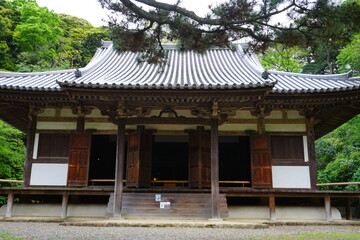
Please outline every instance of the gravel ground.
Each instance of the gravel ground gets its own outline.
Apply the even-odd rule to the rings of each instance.
[[[57,239],[76,240],[85,239],[108,239],[131,240],[160,240],[164,239],[169,240],[187,240],[191,239],[222,240],[226,239],[230,240],[235,239],[251,239],[257,236],[275,236],[271,239],[276,239],[276,236],[285,235],[293,235],[299,233],[330,233],[334,232],[341,233],[360,233],[360,226],[272,226],[267,229],[220,229],[198,228],[177,228],[125,227],[88,227],[66,226],[61,226],[57,223],[12,222],[0,222],[0,239],[7,239],[1,236],[5,233],[13,233],[12,237],[24,239],[54,240]]]

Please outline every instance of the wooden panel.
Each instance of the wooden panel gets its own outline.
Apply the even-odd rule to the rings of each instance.
[[[40,134],[39,139],[38,159],[49,157],[68,157],[69,153],[69,139],[70,141],[69,135],[49,134]]]
[[[145,132],[141,130],[140,131],[129,134],[128,141],[127,163],[126,186],[129,187],[150,187],[151,181],[151,169],[152,147],[152,134],[149,132]]]
[[[273,164],[283,164],[283,161],[292,162],[304,162],[304,158],[303,137],[301,136],[271,136],[271,146],[272,158]]]
[[[189,186],[192,188],[210,188],[211,184],[211,161],[210,163],[211,151],[210,145],[211,143],[210,139],[210,135],[208,132],[204,132],[202,128],[198,128],[198,131],[190,133],[189,138]]]
[[[90,134],[78,133],[71,135],[69,159],[68,178],[68,186],[76,186],[78,187],[83,186],[87,186],[88,175],[89,161],[90,142],[91,138]]]
[[[252,165],[251,163],[252,173],[252,184],[253,188],[272,188],[271,161],[271,155],[270,140],[268,135],[264,134],[258,135],[255,134],[250,136],[251,156]]]

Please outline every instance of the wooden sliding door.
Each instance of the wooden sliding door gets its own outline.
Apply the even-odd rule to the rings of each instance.
[[[131,187],[144,188],[150,187],[151,181],[151,169],[152,147],[152,134],[142,129],[137,130],[139,131],[129,134],[128,139],[127,165],[126,184],[127,187]]]
[[[192,188],[210,188],[211,184],[211,168],[210,155],[211,157],[210,133],[203,130],[205,128],[199,127],[197,131],[189,133],[189,186]]]

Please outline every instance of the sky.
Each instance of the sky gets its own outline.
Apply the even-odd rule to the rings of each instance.
[[[108,13],[106,10],[102,9],[100,3],[96,0],[36,0],[39,6],[48,8],[56,13],[64,13],[70,15],[79,17],[88,20],[92,25],[96,27],[104,25],[107,25],[106,21]],[[209,4],[214,4],[219,3],[225,0],[183,0],[182,6],[190,10],[195,11],[198,15],[203,15],[207,12]],[[173,3],[177,1],[173,0],[163,0],[163,2]]]

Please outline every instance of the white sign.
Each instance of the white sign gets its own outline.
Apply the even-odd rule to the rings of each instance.
[[[155,200],[156,202],[160,202],[161,200],[161,194],[155,194]]]
[[[163,209],[169,209],[171,205],[171,203],[169,202],[160,202],[160,208]]]

